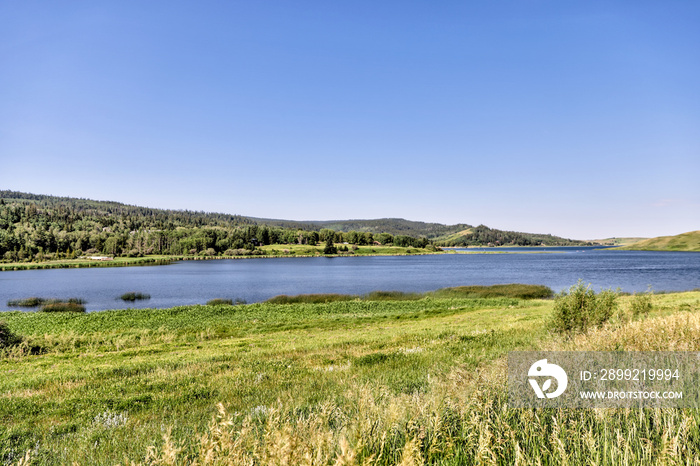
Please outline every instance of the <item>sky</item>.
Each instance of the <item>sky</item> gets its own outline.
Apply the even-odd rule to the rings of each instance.
[[[449,224],[461,223],[580,239],[672,235],[700,228],[700,2],[694,1],[425,1],[203,1],[0,1],[0,189],[113,201],[150,207],[222,212],[258,217],[300,220],[363,219],[390,217]]]

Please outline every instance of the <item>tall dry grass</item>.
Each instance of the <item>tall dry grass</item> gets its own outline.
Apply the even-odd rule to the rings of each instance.
[[[509,409],[505,391],[506,363],[500,360],[477,372],[455,368],[444,378],[432,381],[427,391],[413,394],[395,394],[373,385],[350,386],[343,400],[325,400],[303,414],[280,402],[277,406],[261,407],[250,413],[228,413],[222,403],[207,430],[198,437],[177,442],[167,435],[159,445],[151,447],[141,464],[156,465],[194,464],[199,465],[421,465],[425,464],[610,465],[700,464],[699,414],[697,410],[665,409],[596,409],[582,410],[548,409]],[[554,340],[547,350],[671,350],[696,351],[700,349],[700,315],[683,313],[670,316],[609,326],[567,339]]]

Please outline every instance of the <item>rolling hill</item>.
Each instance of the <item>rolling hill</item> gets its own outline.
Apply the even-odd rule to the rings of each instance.
[[[619,249],[632,250],[667,251],[696,251],[700,252],[700,230],[697,230],[673,236],[665,236],[648,239],[626,246]]]

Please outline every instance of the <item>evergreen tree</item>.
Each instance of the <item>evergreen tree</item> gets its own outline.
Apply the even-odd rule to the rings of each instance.
[[[334,244],[332,238],[328,238],[325,245],[323,252],[325,254],[337,254],[337,249]]]

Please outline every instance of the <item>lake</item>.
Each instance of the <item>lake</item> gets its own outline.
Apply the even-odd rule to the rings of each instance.
[[[574,284],[581,279],[598,290],[611,287],[629,292],[644,291],[651,285],[655,291],[683,291],[700,288],[700,253],[624,251],[580,248],[528,248],[468,249],[473,254],[455,254],[407,256],[283,258],[232,260],[183,261],[164,266],[33,270],[0,272],[0,310],[8,310],[7,301],[35,296],[47,298],[79,297],[87,300],[87,311],[132,307],[155,307],[160,308],[203,303],[214,298],[244,299],[249,303],[261,301],[280,294],[327,293],[360,294],[376,290],[391,290],[423,292],[449,286],[518,283],[547,285],[557,292]],[[151,294],[151,300],[126,304],[117,298],[129,290]]]

